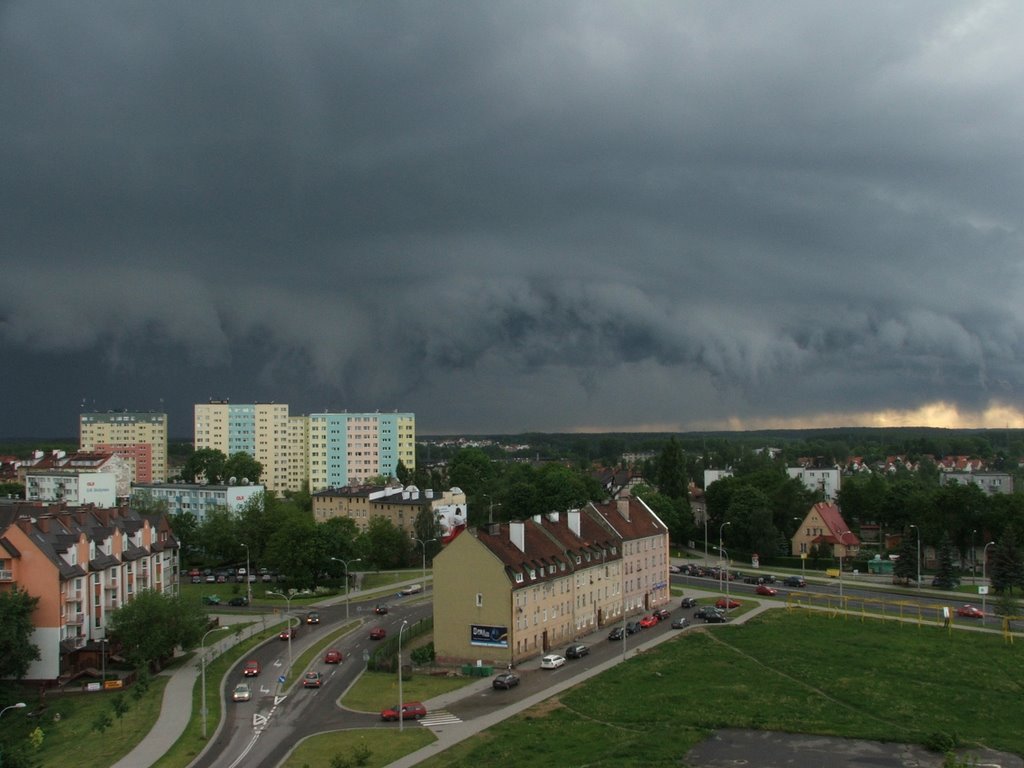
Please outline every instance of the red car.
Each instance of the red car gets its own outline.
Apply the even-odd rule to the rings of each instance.
[[[984,614],[978,607],[971,605],[962,605],[957,610],[957,615],[962,617],[984,619]]]
[[[727,606],[727,602],[726,598],[719,598],[715,604],[716,607],[722,609],[731,609],[740,607],[741,603],[735,600],[730,598]]]
[[[646,615],[641,619],[639,623],[642,628],[649,628],[655,626],[659,620],[655,616],[651,615]]]
[[[418,719],[427,715],[427,711],[422,703],[414,701],[402,704],[400,708],[396,705],[385,709],[381,711],[381,719],[387,721],[397,721],[400,713],[402,720],[413,719]]]
[[[324,658],[324,663],[331,664],[337,664],[343,662],[343,656],[340,650],[331,648],[327,651]]]
[[[773,596],[777,595],[777,590],[765,584],[758,584],[755,590],[756,594],[767,596]]]
[[[284,630],[279,633],[279,639],[284,640],[294,639],[298,634],[296,628],[292,627]]]
[[[372,640],[380,640],[385,638],[387,633],[385,629],[381,627],[376,627],[370,630],[369,637]]]
[[[669,619],[671,615],[670,612],[663,608],[659,608],[652,611],[651,615],[655,617],[659,622]]]
[[[260,663],[256,660],[250,660],[245,662],[243,669],[243,675],[246,677],[253,677],[258,676],[261,670]]]

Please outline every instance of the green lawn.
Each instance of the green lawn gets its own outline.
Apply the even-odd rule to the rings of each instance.
[[[346,693],[342,701],[345,706],[354,710],[368,712],[376,712],[398,702],[398,682],[397,673],[365,672],[359,679]],[[409,679],[403,681],[402,688],[403,698],[407,701],[423,701],[459,688],[476,680],[469,677],[452,677],[415,674]]]

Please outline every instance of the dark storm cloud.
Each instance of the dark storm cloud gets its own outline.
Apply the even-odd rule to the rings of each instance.
[[[161,396],[187,426],[190,405],[211,396],[291,402],[294,410],[402,408],[418,412],[421,431],[668,427],[918,408],[941,400],[971,411],[1018,400],[1022,385],[1021,233],[1024,103],[1021,96],[1023,11],[1014,3],[538,3],[14,3],[0,9],[0,219],[0,344],[16,369],[2,433],[24,433],[34,421],[15,403],[44,381],[63,402],[99,397],[110,407],[143,407]]]

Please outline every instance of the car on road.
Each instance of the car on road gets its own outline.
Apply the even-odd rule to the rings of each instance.
[[[243,676],[248,677],[254,677],[259,675],[261,668],[259,661],[255,660],[247,660],[243,667]]]
[[[762,583],[757,586],[755,590],[756,594],[764,596],[775,596],[778,594],[777,589],[774,588]]]
[[[669,619],[671,615],[669,611],[663,608],[659,608],[652,611],[651,615],[655,617],[659,622]]]
[[[398,596],[408,596],[421,593],[423,590],[422,584],[413,584],[403,589],[398,592]]]
[[[296,627],[291,627],[283,630],[279,633],[279,639],[284,641],[296,638],[298,633]]]
[[[806,587],[806,583],[805,579],[799,576],[792,575],[784,578],[783,583],[784,586],[802,588]]]
[[[627,623],[626,628],[626,634],[629,635],[639,633],[643,628],[640,622],[636,621],[632,621]]]
[[[380,640],[385,638],[387,634],[386,630],[382,627],[375,627],[370,630],[369,637],[372,640]]]
[[[688,625],[685,617],[681,616],[677,616],[671,623],[671,628],[676,629],[680,629],[684,628]]]
[[[311,611],[306,614],[305,620],[306,625],[315,625],[320,623],[320,615],[318,611]]]
[[[957,610],[957,615],[962,617],[983,619],[984,617],[982,610],[972,605],[967,604],[960,606]]]
[[[239,683],[234,688],[232,695],[232,700],[235,702],[239,702],[250,701],[252,696],[252,688],[246,683]]]
[[[316,671],[308,671],[303,678],[303,688],[320,688],[322,685],[323,678],[322,674]]]
[[[715,604],[716,607],[722,609],[732,609],[740,607],[741,603],[731,598],[728,599],[724,598],[719,598]]]
[[[566,659],[563,656],[555,654],[549,654],[542,657],[540,665],[541,669],[555,669],[562,666],[566,663]]]
[[[387,721],[397,721],[400,716],[402,720],[417,719],[426,716],[427,711],[422,703],[414,701],[405,703],[400,706],[396,704],[381,711],[381,719]]]
[[[249,604],[247,597],[241,596],[237,596],[231,598],[228,602],[228,606],[239,607],[243,607]]]
[[[640,627],[645,629],[657,625],[658,620],[655,616],[651,615],[645,615],[639,622]]]
[[[680,602],[680,607],[686,609],[693,608],[697,606],[697,599],[693,597],[683,597]]]
[[[343,654],[339,649],[331,648],[325,654],[324,663],[329,664],[337,664],[343,662]]]
[[[610,641],[621,641],[626,634],[624,630],[621,626],[616,626],[609,632],[608,639]]]
[[[378,615],[384,615],[388,613],[388,606],[383,604],[377,604],[374,609],[374,613]]]
[[[493,689],[510,689],[518,685],[520,681],[520,677],[515,672],[505,672],[499,674],[493,679],[492,684]]]
[[[589,647],[583,644],[573,644],[568,647],[565,652],[565,657],[568,659],[579,659],[589,654]]]
[[[670,574],[678,574],[682,572],[681,567],[673,564],[670,564],[668,568]]]

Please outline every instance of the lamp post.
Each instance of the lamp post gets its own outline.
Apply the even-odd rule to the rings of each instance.
[[[841,606],[843,599],[843,559],[845,555],[846,546],[844,540],[845,535],[852,532],[848,530],[838,533],[840,547],[839,562],[840,566],[839,571],[839,594]]]
[[[706,567],[708,558],[708,517],[706,508],[705,507],[703,516],[704,530],[704,551],[705,555],[704,564]]]
[[[976,529],[972,529],[971,534],[971,554],[972,576],[972,583],[976,585],[976,560],[975,539]]]
[[[995,545],[996,542],[990,540],[983,549],[983,582],[986,581],[987,555],[988,548]],[[983,601],[983,614],[985,613],[987,593],[982,595]],[[984,615],[983,616],[983,622],[984,620]]]
[[[204,740],[207,738],[207,716],[208,710],[207,703],[205,670],[206,666],[205,641],[206,637],[210,634],[217,631],[229,629],[229,626],[218,626],[207,631],[203,636],[201,642],[201,667],[202,689],[201,714],[202,716],[202,736]]]
[[[731,525],[731,522],[724,522],[720,525],[719,546],[720,555],[726,551],[723,548],[723,537],[724,527]],[[720,592],[722,589],[722,570],[720,570]],[[723,562],[723,566],[727,566],[727,559]],[[728,579],[726,579],[726,583],[728,583]]]
[[[270,591],[265,592],[268,595],[278,596],[286,599],[286,628],[288,632],[288,667],[286,671],[286,676],[290,673],[292,664],[292,641],[293,629],[291,624],[290,605],[290,600],[297,596],[310,594],[309,590],[304,590],[288,595],[282,593]]]
[[[421,544],[423,557],[422,564],[422,580],[424,583],[424,589],[425,587],[425,544],[427,543],[436,541],[436,538],[432,538],[425,540],[420,539],[414,537],[413,540]]]
[[[916,529],[917,537],[917,588],[921,589],[921,544],[920,531],[919,527],[911,523],[910,528]]]
[[[402,633],[408,624],[408,620],[403,620],[402,624],[399,631],[398,642],[398,649],[399,699],[398,705],[399,723],[399,728],[400,732],[404,730],[404,714],[402,662]]]
[[[730,608],[730,586],[728,577],[728,573],[725,582],[725,611],[728,615]],[[728,562],[728,555],[726,549],[720,546],[719,549],[726,563]]]
[[[19,702],[12,705],[7,706],[0,710],[0,717],[5,712],[10,709],[18,709],[27,707],[25,702]]]
[[[105,667],[106,665],[106,653],[105,649],[107,641],[106,638],[101,638],[99,642],[100,642],[101,646],[101,669],[102,679],[105,685],[106,675]]]
[[[340,558],[331,557],[332,560],[343,563],[344,569],[345,593],[346,620],[349,619],[349,562],[360,562],[362,558],[356,558],[348,560],[347,561]]]
[[[246,554],[246,570],[247,598],[247,602],[250,606],[252,602],[252,593],[250,571],[250,551],[248,546],[245,542],[240,544],[245,548]]]

